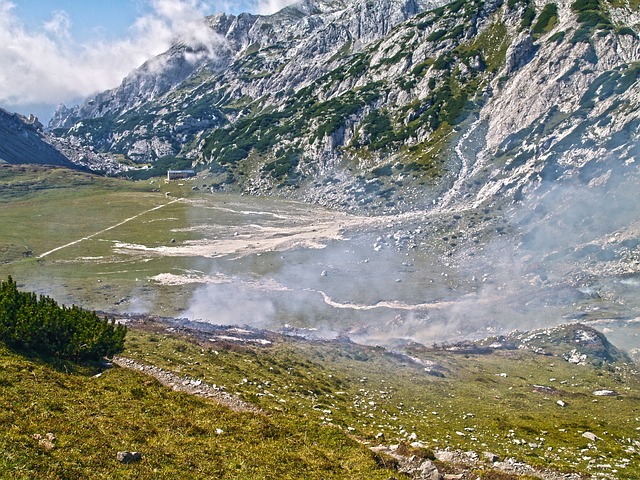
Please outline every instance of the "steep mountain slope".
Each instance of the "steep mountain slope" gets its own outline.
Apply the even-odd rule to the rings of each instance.
[[[640,15],[637,2],[585,0],[534,3],[528,0],[492,1],[458,0],[432,10],[435,4],[404,0],[381,0],[364,2],[304,1],[267,17],[249,15],[208,17],[212,45],[178,45],[129,76],[119,88],[102,94],[71,110],[61,108],[51,124],[57,134],[143,163],[168,155],[189,158],[212,172],[214,187],[258,193],[276,192],[344,208],[394,211],[428,207],[459,210],[489,202],[499,194],[518,201],[551,179],[553,184],[582,182],[603,185],[634,171],[639,131]]]
[[[71,167],[75,167],[67,158],[43,140],[42,126],[35,117],[25,118],[19,115],[10,113],[0,108],[0,163],[18,164],[23,163],[33,163]]]
[[[423,10],[440,4],[444,0],[386,0],[349,2],[333,0],[309,0],[300,2],[270,16],[220,14],[204,19],[210,32],[205,40],[178,43],[166,53],[148,62],[126,78],[118,88],[102,93],[74,108],[60,107],[49,125],[53,128],[71,128],[68,134],[78,137],[101,149],[122,153],[135,160],[146,161],[167,155],[197,156],[200,148],[198,141],[211,130],[246,113],[245,104],[265,95],[264,104],[278,103],[293,89],[312,82],[335,66],[348,53],[359,50],[364,45],[387,34],[392,27]]]

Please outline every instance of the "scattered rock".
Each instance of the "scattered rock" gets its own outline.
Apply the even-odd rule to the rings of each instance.
[[[386,455],[391,458],[396,462],[393,466],[398,471],[406,474],[411,478],[415,480],[443,480],[443,476],[432,461],[420,454],[420,449],[413,448],[401,441],[398,445],[386,447],[382,446],[372,447],[371,450],[376,453]]]
[[[537,393],[548,394],[558,394],[559,392],[558,390],[552,387],[541,385],[533,385],[533,391]]]
[[[604,389],[602,390],[598,390],[593,392],[593,395],[598,396],[617,396],[619,395],[618,392],[617,392],[613,390],[608,390]]]
[[[582,438],[583,437],[595,442],[596,441],[600,439],[600,438],[595,435],[594,433],[590,432],[587,431],[582,434]]]
[[[500,457],[497,455],[491,452],[487,452],[483,452],[483,453],[482,457],[492,463],[494,463],[500,461]]]
[[[236,411],[260,413],[259,409],[243,401],[237,396],[226,392],[223,387],[219,387],[215,385],[209,385],[201,380],[182,377],[152,365],[146,365],[131,359],[117,356],[113,358],[113,362],[121,367],[141,371],[157,379],[160,383],[173,389],[206,398],[211,398]]]
[[[584,365],[586,361],[587,357],[587,355],[585,354],[581,354],[578,350],[574,349],[568,353],[563,355],[563,357],[567,362],[578,365]]]
[[[139,462],[143,456],[138,452],[118,451],[116,457],[118,462],[127,464],[132,463]]]
[[[44,450],[49,451],[55,448],[54,442],[56,438],[54,434],[49,432],[44,435],[39,434],[35,434],[31,437],[38,442],[39,446],[43,448]]]
[[[442,461],[440,462],[452,463],[456,460],[456,456],[455,452],[448,451],[442,450],[444,451],[436,451],[435,453],[437,460]]]

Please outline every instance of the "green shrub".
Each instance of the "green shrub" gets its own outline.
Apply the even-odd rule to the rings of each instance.
[[[466,0],[458,0],[446,6],[451,13],[455,13],[457,12],[463,7],[466,2]]]
[[[453,61],[453,59],[446,55],[444,55],[439,57],[434,61],[433,65],[434,69],[439,70],[444,70],[448,69]]]
[[[545,5],[539,16],[537,21],[533,27],[533,33],[539,35],[547,32],[551,30],[557,21],[558,11],[556,3],[550,3]]]
[[[635,31],[629,27],[627,27],[625,26],[618,29],[617,33],[619,34],[617,35],[628,35],[633,37],[636,38],[638,37]]]
[[[422,76],[427,69],[433,64],[433,59],[428,58],[424,61],[416,65],[413,69],[411,73],[415,76]]]
[[[370,148],[373,150],[387,150],[396,139],[390,117],[387,113],[374,110],[363,120],[363,130],[370,138]]]
[[[610,25],[610,21],[606,18],[599,12],[595,11],[586,11],[578,13],[578,22],[587,27],[593,27],[604,28]]]
[[[387,176],[391,176],[393,172],[392,170],[392,166],[390,165],[385,165],[383,166],[377,167],[372,170],[372,174],[376,177]]]
[[[230,164],[234,165],[238,162],[248,157],[249,153],[246,149],[242,148],[238,148],[234,149],[230,148],[224,151],[218,159],[220,164]]]
[[[295,170],[299,163],[298,152],[296,151],[290,151],[282,154],[272,162],[266,164],[263,168],[263,172],[269,172],[273,178],[282,181],[288,176],[292,176],[295,175]]]
[[[535,9],[532,5],[528,5],[523,14],[523,16],[521,24],[521,29],[529,28],[532,25],[536,15]]]
[[[447,30],[445,29],[441,29],[433,32],[428,36],[426,40],[432,42],[436,42],[447,34]]]
[[[449,39],[458,39],[464,32],[464,25],[460,24],[462,25],[458,25],[452,29],[446,38]]]
[[[35,293],[18,291],[16,282],[9,276],[7,281],[0,282],[0,340],[10,347],[23,352],[63,360],[84,361],[98,360],[105,356],[112,356],[123,351],[126,326],[105,319],[101,320],[95,312],[88,312],[74,305],[70,307],[60,306],[51,298],[43,295],[39,297]]]
[[[613,26],[609,18],[607,18],[602,10],[599,0],[576,0],[571,6],[572,10],[576,13],[580,27],[573,36],[572,43],[585,42],[590,43],[590,37],[594,30],[612,30]]]
[[[599,0],[577,0],[570,6],[574,12],[582,12],[591,10],[596,11],[600,10],[600,5]]]

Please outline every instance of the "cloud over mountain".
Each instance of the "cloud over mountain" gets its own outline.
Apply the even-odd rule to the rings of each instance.
[[[150,11],[140,17],[132,24],[126,37],[115,40],[107,40],[98,36],[84,43],[77,42],[71,34],[72,18],[64,11],[57,12],[36,31],[29,30],[15,13],[15,4],[6,0],[0,0],[0,62],[3,66],[0,76],[0,104],[10,108],[39,104],[55,104],[80,98],[116,86],[127,74],[150,58],[166,50],[176,39],[199,49],[210,44],[210,30],[203,24],[203,17],[210,12],[209,4],[199,0],[149,0]]]

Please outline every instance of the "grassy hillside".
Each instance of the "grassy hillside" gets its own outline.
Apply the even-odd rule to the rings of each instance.
[[[600,471],[595,464],[611,463],[619,466],[618,478],[636,478],[640,473],[633,458],[638,459],[637,445],[633,443],[640,425],[640,378],[634,368],[623,363],[605,363],[600,366],[575,365],[565,361],[559,352],[571,350],[570,333],[564,333],[554,340],[556,355],[541,354],[520,350],[500,350],[489,353],[475,353],[471,350],[415,347],[408,357],[379,348],[336,342],[310,342],[272,338],[274,345],[264,347],[241,346],[220,340],[194,342],[177,339],[163,328],[154,329],[147,324],[147,332],[134,331],[130,338],[128,356],[224,387],[268,411],[279,411],[306,424],[314,422],[334,426],[371,444],[418,440],[435,450],[449,448],[462,451],[493,452],[504,458],[512,457],[538,467],[587,473]],[[619,395],[611,397],[594,396],[593,391],[612,389]],[[600,438],[596,445],[590,445],[583,432],[592,432]]]
[[[574,365],[557,356],[544,355],[522,350],[504,350],[485,353],[416,347],[409,357],[378,348],[338,342],[313,342],[252,331],[238,334],[271,339],[261,345],[230,340],[230,331],[212,330],[197,337],[187,330],[148,319],[131,327],[124,356],[157,366],[190,380],[207,382],[260,408],[265,413],[237,413],[211,400],[172,391],[145,374],[114,366],[99,373],[89,368],[54,367],[0,349],[0,401],[3,405],[0,438],[0,476],[15,478],[330,478],[405,478],[400,474],[380,467],[368,446],[418,441],[431,450],[490,452],[541,468],[587,474],[606,473],[616,478],[638,478],[639,378],[628,364]],[[494,473],[492,465],[480,463],[471,468],[482,478],[539,478]],[[141,462],[124,466],[116,461],[117,450],[141,451]],[[615,389],[616,397],[594,396],[594,390]],[[439,462],[441,471],[460,472],[462,467]],[[50,434],[56,437],[50,444],[33,436]],[[595,441],[583,436],[586,431],[598,436]]]
[[[299,423],[297,419],[273,412],[264,414],[236,413],[211,401],[171,391],[143,374],[114,367],[97,376],[94,370],[78,367],[72,372],[27,359],[0,348],[0,401],[2,405],[0,435],[0,477],[21,479],[88,478],[291,478],[338,478],[387,479],[391,473],[378,468],[370,452],[336,428],[315,423]],[[140,451],[143,459],[138,464],[124,465],[115,460],[117,451]],[[45,438],[50,432],[56,437],[51,442],[39,441],[36,434]]]
[[[600,339],[577,328],[490,341],[483,345],[406,345],[404,353],[342,341],[313,341],[270,333],[198,325],[200,333],[175,322],[168,323],[141,317],[131,323],[123,356],[147,365],[154,365],[187,380],[214,385],[262,410],[262,414],[232,411],[212,400],[173,391],[149,376],[119,367],[99,370],[60,364],[53,366],[0,349],[0,478],[389,478],[403,475],[378,465],[395,465],[367,447],[417,441],[430,451],[489,452],[543,469],[631,479],[640,477],[640,379],[633,364]],[[238,225],[259,224],[274,228],[276,237],[315,219],[317,211],[306,205],[199,193],[206,179],[165,184],[159,180],[131,183],[60,170],[0,168],[3,183],[0,216],[0,245],[3,275],[10,274],[28,291],[33,284],[62,303],[78,303],[86,308],[115,307],[125,295],[133,301],[144,293],[158,300],[153,307],[179,317],[173,307],[187,302],[190,286],[150,285],[149,278],[160,272],[216,272],[215,258],[123,253],[113,246],[120,242],[163,248],[208,238],[237,239]],[[295,255],[276,249],[246,259],[267,277],[286,256],[295,261]],[[469,467],[482,478],[512,478],[481,459]],[[116,462],[117,451],[141,451],[143,461],[126,466]],[[462,472],[455,458],[439,466],[444,472]],[[232,248],[224,259],[240,272],[241,262]],[[581,349],[584,337],[598,348]],[[593,394],[601,390],[614,391],[612,397]],[[262,241],[253,230],[249,244]]]

